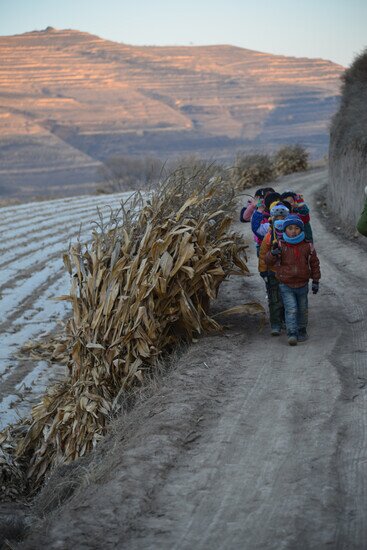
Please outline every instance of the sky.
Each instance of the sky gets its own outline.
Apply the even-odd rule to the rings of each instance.
[[[329,59],[346,67],[350,65],[356,55],[367,47],[367,0],[146,0],[0,0],[0,35],[10,35],[42,29],[51,26],[60,29],[70,28],[91,33],[110,40],[136,45],[195,45],[228,44],[269,53],[291,56]]]

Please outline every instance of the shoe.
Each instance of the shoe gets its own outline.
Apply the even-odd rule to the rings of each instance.
[[[299,341],[297,342],[303,342],[307,340],[308,340],[309,337],[305,329],[301,329],[298,334],[297,340]]]
[[[280,336],[281,333],[281,329],[277,327],[273,327],[272,329],[271,327],[271,335],[274,336]]]
[[[289,335],[288,337],[288,341],[289,345],[293,346],[297,345],[297,336],[295,335]]]

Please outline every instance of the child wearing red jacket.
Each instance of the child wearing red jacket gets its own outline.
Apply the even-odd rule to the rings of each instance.
[[[308,319],[308,283],[312,278],[312,291],[315,295],[319,289],[319,281],[321,276],[319,260],[313,244],[305,240],[304,225],[301,219],[295,215],[290,215],[283,221],[283,239],[274,244],[272,249],[266,255],[265,260],[267,265],[274,271],[279,283],[279,287],[285,311],[285,319],[289,344],[293,346],[308,339],[307,329]]]

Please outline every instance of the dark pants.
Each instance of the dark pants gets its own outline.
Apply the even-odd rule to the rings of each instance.
[[[270,324],[272,329],[280,330],[284,321],[284,308],[281,294],[279,288],[279,283],[275,276],[273,272],[268,272],[267,276],[263,279],[265,280],[268,298],[268,302],[270,319]]]
[[[308,284],[298,288],[294,288],[279,282],[279,286],[283,301],[285,312],[285,317],[287,332],[288,336],[301,334],[306,332],[308,320]]]

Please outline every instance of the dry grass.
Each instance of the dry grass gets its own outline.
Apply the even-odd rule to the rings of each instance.
[[[363,208],[364,200],[364,189],[366,184],[367,166],[367,114],[366,97],[367,75],[367,49],[357,57],[349,69],[347,69],[343,77],[342,95],[340,108],[332,120],[330,135],[329,162],[329,183],[327,197],[329,211],[336,215],[341,225],[347,228],[352,235],[356,231],[355,226]]]
[[[109,158],[105,161],[102,167],[98,169],[97,174],[101,183],[95,191],[100,194],[142,189],[147,189],[153,187],[157,184],[163,168],[163,164],[159,159],[152,157],[141,157],[118,156]]]
[[[333,118],[331,128],[331,144],[332,154],[339,156],[343,154],[347,151],[358,151],[367,157],[367,121],[366,96],[367,74],[367,49],[355,58],[350,68],[346,70],[342,78],[343,82],[341,104],[339,110]]]
[[[309,155],[305,148],[297,144],[295,145],[291,145],[285,146],[278,150],[274,157],[273,162],[274,170],[277,176],[287,175],[298,172],[306,171],[308,168],[308,159]]]
[[[232,172],[233,185],[237,189],[242,190],[254,186],[259,187],[274,181],[280,176],[286,175],[297,172],[303,171],[308,169],[308,160],[309,154],[303,146],[297,144],[285,146],[280,149],[272,156],[258,153],[254,154],[238,154]]]
[[[265,154],[238,154],[233,169],[233,176],[234,183],[237,188],[242,190],[254,186],[259,186],[272,181],[276,178],[272,161],[269,155]]]
[[[51,468],[85,455],[104,437],[113,410],[121,395],[142,382],[157,365],[163,352],[171,350],[182,340],[189,341],[206,331],[221,329],[219,325],[209,314],[209,302],[216,297],[220,284],[230,274],[247,275],[245,244],[240,236],[230,232],[231,218],[230,213],[234,205],[234,193],[221,177],[214,177],[202,166],[193,166],[191,171],[176,170],[145,203],[138,193],[127,210],[125,204],[107,220],[100,217],[89,246],[77,242],[63,258],[72,280],[70,295],[60,298],[72,302],[72,315],[67,324],[64,337],[51,350],[58,359],[67,361],[69,373],[68,379],[50,388],[40,403],[33,408],[31,420],[7,431],[3,438],[9,450],[9,457],[25,472],[32,489],[37,488]]]

